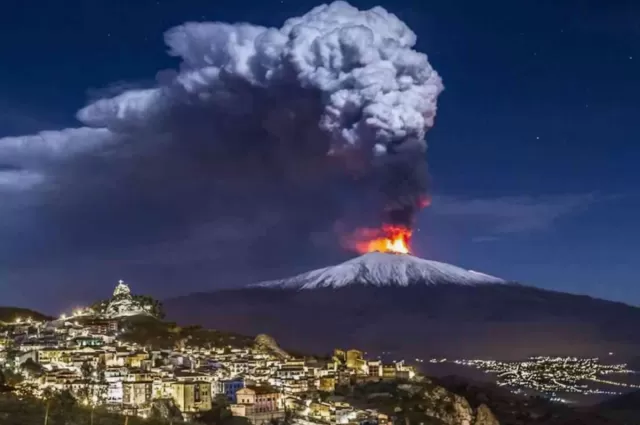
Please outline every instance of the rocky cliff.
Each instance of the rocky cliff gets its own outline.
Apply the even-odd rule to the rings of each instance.
[[[489,408],[484,404],[479,405],[477,408],[473,408],[467,399],[450,391],[443,387],[438,385],[427,385],[420,388],[419,392],[422,398],[425,402],[423,406],[424,412],[427,416],[437,419],[447,425],[501,425]],[[415,389],[411,390],[409,385],[400,388],[415,394]]]
[[[291,357],[288,353],[281,349],[274,338],[268,335],[264,334],[259,334],[255,339],[254,343],[254,347],[261,350],[269,352],[281,358],[289,358]]]

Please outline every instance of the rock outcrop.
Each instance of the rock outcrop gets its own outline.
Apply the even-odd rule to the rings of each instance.
[[[435,385],[423,391],[423,397],[426,401],[425,414],[429,416],[437,419],[448,425],[501,425],[489,408],[484,404],[479,405],[477,409],[473,408],[467,399],[440,386]]]
[[[105,314],[108,318],[113,318],[140,315],[147,315],[149,314],[140,303],[135,300],[132,296],[129,287],[121,280],[114,291],[113,296],[106,309]]]
[[[481,404],[476,410],[475,420],[474,425],[500,425],[499,421],[496,418],[489,408],[485,404]]]
[[[268,335],[264,334],[259,334],[255,339],[254,346],[259,349],[269,352],[281,358],[290,358],[291,356],[279,347],[275,339]]]
[[[427,403],[425,407],[425,412],[428,416],[436,418],[448,425],[474,425],[475,419],[473,410],[468,401],[464,398],[448,391],[444,388],[439,386],[435,386],[424,391],[423,396]]]

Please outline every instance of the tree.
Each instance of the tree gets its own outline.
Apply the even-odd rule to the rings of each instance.
[[[106,364],[104,357],[101,357],[97,365],[96,369],[98,381],[102,382],[106,382],[105,378]]]
[[[77,404],[76,400],[69,390],[64,390],[59,392],[55,392],[50,399],[49,415],[56,424],[66,424],[72,422],[72,415]]]
[[[285,409],[285,414],[283,418],[273,418],[269,421],[270,425],[289,425],[293,423],[293,413],[290,409]]]
[[[105,402],[107,398],[109,385],[106,379],[105,373],[106,371],[106,363],[103,357],[98,363],[96,370],[98,387],[94,387],[94,394],[97,404],[101,404]]]
[[[3,371],[0,368],[0,393],[10,392],[12,389],[12,387],[8,385],[7,380]]]
[[[229,403],[225,395],[217,395],[212,401],[212,409],[201,413],[196,417],[196,421],[208,425],[221,425],[233,417],[229,408]]]
[[[8,364],[14,362],[17,356],[20,352],[17,347],[14,339],[9,338],[5,344],[4,347],[5,356]]]
[[[14,387],[23,381],[23,378],[21,374],[13,372],[13,371],[9,369],[5,369],[1,371],[2,375],[2,378],[0,378],[4,381],[4,385],[8,387]]]
[[[149,308],[148,312],[160,319],[164,319],[165,315],[163,305],[160,301],[153,298],[149,296],[143,295],[133,295],[132,297],[134,301],[140,304],[144,309],[147,305]]]
[[[130,324],[125,332],[120,338],[124,341],[131,342],[156,349],[172,348],[175,344],[178,336],[170,331],[165,324],[154,319],[154,322],[150,322]]]
[[[88,362],[85,361],[82,365],[81,368],[81,372],[84,379],[91,379],[94,369],[92,365]]]
[[[32,358],[28,358],[26,361],[21,364],[20,368],[30,376],[39,377],[44,373],[44,369],[39,363],[35,362]]]
[[[90,309],[94,311],[96,314],[101,315],[105,313],[107,308],[109,304],[109,300],[104,300],[96,302],[90,306]]]
[[[106,390],[104,396],[102,393],[102,387],[98,382],[96,376],[98,373],[94,367],[88,362],[84,362],[81,367],[81,372],[84,380],[84,384],[76,393],[78,400],[85,404],[91,404],[92,406],[106,395]]]

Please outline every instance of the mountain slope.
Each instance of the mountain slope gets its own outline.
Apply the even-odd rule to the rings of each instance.
[[[448,264],[422,259],[410,255],[373,252],[353,259],[338,265],[324,268],[305,273],[291,278],[261,283],[255,286],[262,287],[312,289],[327,287],[338,288],[353,284],[360,284],[376,286],[406,286],[414,284],[425,284],[430,285],[442,283],[468,285],[488,283],[504,283],[502,279],[476,272],[467,270]]]
[[[640,424],[640,391],[636,391],[619,396],[605,401],[597,405],[593,410],[602,415],[613,420],[616,420],[616,423],[631,424]]]
[[[464,357],[468,358],[489,357],[505,359],[545,354],[601,356],[613,351],[620,355],[640,352],[640,309],[622,304],[504,282],[492,277],[437,263],[406,256],[382,257],[369,254],[354,261],[297,276],[291,279],[278,281],[247,288],[192,295],[169,300],[164,303],[168,318],[246,334],[266,333],[275,337],[287,349],[325,352],[336,347],[356,347],[373,352],[393,352],[397,356],[413,358],[427,356]],[[425,270],[412,270],[420,264]],[[392,262],[391,268],[383,263],[388,260]]]
[[[24,308],[12,307],[6,307],[0,306],[0,322],[4,322],[7,323],[12,322],[19,318],[24,320],[25,319],[30,318],[38,321],[51,320],[52,318],[41,313],[28,309]]]

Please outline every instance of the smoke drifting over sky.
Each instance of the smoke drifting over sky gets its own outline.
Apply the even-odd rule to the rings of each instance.
[[[19,265],[25,250],[41,252],[40,261],[74,249],[115,253],[124,245],[145,251],[150,259],[154,251],[172,241],[186,250],[169,256],[197,256],[196,250],[216,250],[211,259],[229,266],[250,263],[257,269],[274,267],[320,253],[339,252],[333,232],[338,222],[340,229],[382,220],[385,207],[406,212],[400,218],[408,222],[426,192],[426,132],[434,123],[437,99],[444,85],[423,54],[413,50],[417,36],[394,15],[379,7],[362,12],[341,1],[315,8],[303,16],[289,19],[278,29],[242,24],[210,23],[186,23],[165,32],[169,54],[182,60],[179,71],[160,70],[155,88],[125,90],[114,97],[95,100],[76,114],[83,127],[0,139],[0,238],[12,242],[10,251],[0,254]],[[25,225],[31,230],[25,238]]]

